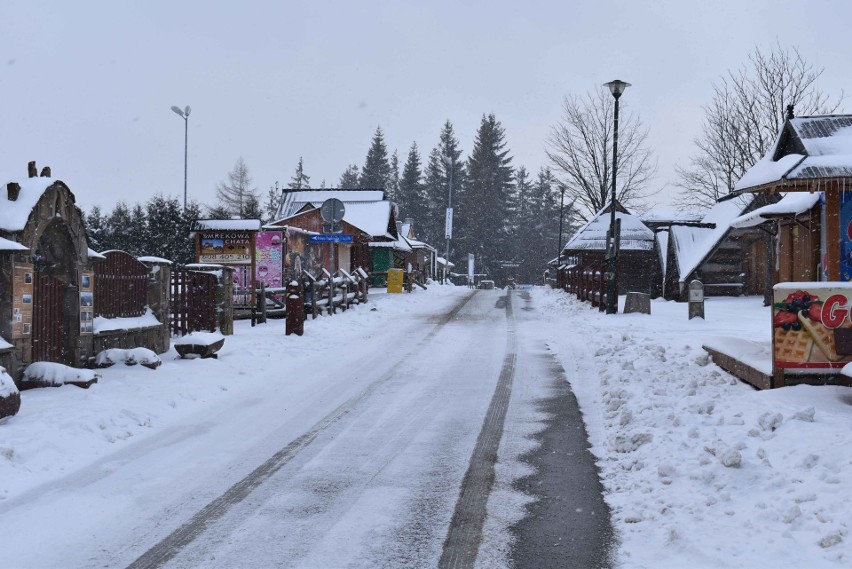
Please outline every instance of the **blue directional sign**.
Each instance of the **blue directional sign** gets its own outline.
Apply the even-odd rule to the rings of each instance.
[[[353,241],[353,235],[349,234],[320,234],[316,235],[309,235],[309,242],[329,243],[327,242],[352,243]]]

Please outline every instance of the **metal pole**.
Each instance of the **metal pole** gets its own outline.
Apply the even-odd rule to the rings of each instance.
[[[447,279],[449,261],[451,233],[452,229],[452,219],[448,217],[448,230],[446,238],[446,250],[444,270],[444,283]],[[454,157],[450,156],[449,192],[447,214],[449,217],[449,212],[452,208],[452,193],[453,181]]]
[[[185,165],[184,188],[184,212],[187,208],[187,176],[188,154],[188,116],[184,116],[185,124]]]
[[[563,233],[563,219],[564,197],[565,188],[563,185],[560,189],[561,193],[560,206],[560,215],[559,234],[559,238],[557,256],[557,265],[559,265],[561,261],[561,257]]]
[[[619,108],[619,100],[620,94],[613,94],[615,100],[614,111],[613,157],[612,171],[611,214],[608,246],[609,250],[607,273],[607,293],[606,314],[617,314],[617,294],[615,284],[616,258],[616,248],[615,250],[616,238],[615,234],[616,226],[616,186],[617,164],[617,146],[618,130]]]

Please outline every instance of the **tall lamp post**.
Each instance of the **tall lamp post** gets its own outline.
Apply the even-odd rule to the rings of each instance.
[[[170,109],[184,119],[185,123],[185,155],[184,190],[184,201],[183,205],[185,211],[187,207],[187,175],[188,153],[188,118],[191,111],[191,107],[187,105],[183,110],[176,106],[172,106]]]
[[[617,163],[617,149],[619,106],[619,99],[624,91],[631,84],[618,80],[614,80],[605,84],[609,89],[615,99],[614,110],[614,122],[613,145],[611,203],[611,211],[610,224],[607,247],[607,289],[606,314],[617,314],[617,295],[615,278],[617,250],[616,219],[616,185]]]
[[[557,258],[557,269],[561,262],[561,257],[563,244],[563,224],[564,198],[564,194],[567,188],[563,185],[560,185],[561,198],[560,199],[560,215],[559,232],[559,236]]]
[[[453,212],[452,203],[453,176],[454,166],[454,157],[443,155],[443,162],[449,167],[449,179],[448,206],[446,212],[445,229],[446,248],[444,270],[444,281],[446,283],[448,271],[450,248],[450,241],[452,237]]]

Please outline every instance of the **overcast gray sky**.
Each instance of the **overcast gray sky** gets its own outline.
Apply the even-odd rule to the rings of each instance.
[[[276,180],[286,185],[301,155],[313,185],[335,185],[348,163],[362,165],[377,125],[382,127],[390,152],[397,148],[402,162],[414,140],[425,157],[436,143],[444,120],[452,120],[466,156],[483,114],[493,112],[504,127],[514,163],[535,172],[547,163],[544,148],[550,127],[559,119],[562,98],[569,93],[583,94],[616,77],[634,84],[620,100],[650,128],[650,142],[660,162],[654,188],[663,188],[656,201],[669,202],[675,165],[686,164],[714,83],[726,70],[741,67],[755,46],[795,45],[811,63],[826,69],[818,87],[831,94],[851,91],[852,43],[849,38],[852,3],[845,1],[554,1],[370,1],[240,2],[4,0],[0,3],[0,176],[6,181],[24,177],[28,160],[51,166],[55,177],[67,182],[84,211],[96,204],[109,211],[117,201],[143,202],[156,193],[183,197],[184,122],[169,107],[189,105],[189,197],[207,204],[214,204],[216,187],[242,156],[263,196]]]

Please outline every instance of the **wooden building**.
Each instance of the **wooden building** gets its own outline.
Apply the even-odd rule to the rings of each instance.
[[[687,301],[689,283],[694,279],[703,282],[705,296],[760,295],[766,291],[768,283],[768,258],[769,236],[764,232],[750,227],[733,227],[733,221],[776,197],[732,194],[721,200],[695,223],[690,222],[674,223],[669,227],[665,251],[665,274],[663,286],[663,296],[668,300]]]
[[[617,260],[616,270],[617,274],[618,294],[625,294],[632,291],[652,294],[656,284],[661,278],[661,269],[660,260],[653,232],[636,217],[627,211],[621,204],[616,203],[616,217],[621,223],[620,251]],[[610,205],[600,211],[573,235],[563,248],[560,257],[560,267],[606,267],[606,238],[611,218]]]
[[[109,347],[146,347],[160,354],[169,349],[168,320],[169,316],[168,289],[170,262],[153,258],[145,263],[133,258],[126,262],[116,260],[126,254],[101,255],[89,249],[83,215],[75,203],[75,197],[66,184],[51,177],[50,168],[44,168],[39,176],[33,161],[28,168],[29,178],[8,183],[0,200],[0,321],[0,363],[17,381],[30,363],[40,361],[54,362],[76,367],[90,365],[97,353]]]
[[[780,210],[764,210],[757,215],[774,235],[779,253],[778,270],[774,277],[776,282],[804,280],[847,281],[852,280],[852,139],[852,115],[827,115],[810,117],[788,117],[773,148],[743,176],[736,186],[738,193],[780,196],[804,193],[817,197],[782,199],[787,206]]]

